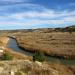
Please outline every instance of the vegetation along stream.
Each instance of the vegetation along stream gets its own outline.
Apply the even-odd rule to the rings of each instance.
[[[7,47],[12,49],[13,50],[27,55],[32,56],[34,55],[34,53],[27,51],[24,50],[18,47],[16,40],[12,38],[9,38],[9,40],[7,46]],[[75,65],[75,60],[71,60],[63,59],[59,59],[55,57],[46,56],[48,61],[59,61],[66,65]]]

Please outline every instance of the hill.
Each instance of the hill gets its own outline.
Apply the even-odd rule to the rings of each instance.
[[[59,28],[49,28],[35,29],[26,31],[24,30],[20,30],[17,32],[12,34],[16,37],[16,39],[19,47],[20,47],[28,51],[33,51],[31,52],[39,51],[43,51],[45,54],[53,56],[62,57],[62,58],[75,59],[75,26],[69,26],[71,27]]]

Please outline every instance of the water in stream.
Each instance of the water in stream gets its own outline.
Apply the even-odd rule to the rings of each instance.
[[[28,52],[24,50],[23,50],[20,48],[19,48],[15,39],[10,38],[10,40],[8,42],[7,47],[12,49],[13,50],[27,55],[32,56],[34,55],[34,53]],[[75,60],[72,60],[60,59],[54,57],[46,56],[48,61],[59,61],[66,65],[75,65]]]
[[[19,48],[15,39],[11,38],[10,38],[8,42],[7,47],[10,48],[15,51],[18,52],[31,56],[33,56],[33,53],[31,53],[21,49],[22,48]]]

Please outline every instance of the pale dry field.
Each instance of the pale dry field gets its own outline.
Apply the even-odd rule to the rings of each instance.
[[[26,50],[33,51],[39,50],[37,51],[42,51],[49,55],[54,55],[65,56],[63,57],[71,56],[68,58],[75,57],[75,32],[70,33],[68,32],[47,32],[49,33],[45,32],[47,33],[43,32],[38,32],[40,31],[36,32],[30,32],[26,33],[28,32],[24,33],[24,32],[20,34],[16,35],[16,38],[19,45],[20,46],[26,49]]]

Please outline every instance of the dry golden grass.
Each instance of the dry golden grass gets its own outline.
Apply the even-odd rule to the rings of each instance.
[[[28,75],[30,72],[30,75],[73,75],[72,71],[71,71],[66,67],[61,64],[57,63],[50,63],[44,62],[44,64],[43,62],[41,66],[40,66],[35,63],[31,64],[33,65],[28,65],[24,68],[21,68],[20,71],[22,71],[22,72],[27,74]]]
[[[3,67],[3,71],[1,75],[6,75],[4,74],[10,75],[8,73],[10,72],[11,74],[11,71],[16,74],[27,75],[74,75],[72,71],[63,65],[58,63],[52,63],[44,62],[40,64],[42,65],[40,65],[35,62],[22,60],[14,60],[12,61],[1,61],[0,64],[2,63],[3,64],[2,69]],[[9,68],[10,68],[10,69],[9,70]],[[6,71],[7,71],[7,72],[6,73]]]
[[[19,53],[12,50],[8,48],[7,49],[6,47],[5,52],[10,54],[11,55],[12,55],[14,61],[16,59],[19,60],[17,59],[21,60],[19,59],[23,60],[21,59],[28,60],[32,60],[32,57]]]
[[[27,32],[29,33],[25,32],[27,33],[21,33],[23,34],[16,35],[16,40],[17,38],[18,45],[26,49],[26,50],[33,51],[39,50],[40,52],[40,50],[44,52],[49,55],[53,54],[51,55],[57,55],[61,56],[61,55],[65,57],[67,57],[69,54],[70,57],[68,58],[75,57],[75,32],[71,32],[73,33],[71,34],[68,32],[47,32],[49,33],[45,32],[47,33],[41,32]]]
[[[69,66],[69,70],[70,68],[71,72],[72,70],[75,75],[75,65],[71,65],[73,66]]]
[[[0,36],[0,46],[5,46],[7,43],[9,39],[9,38],[4,36]]]

